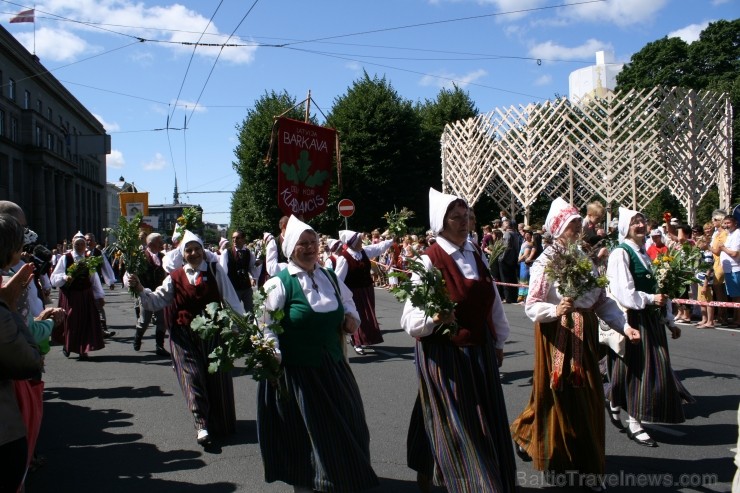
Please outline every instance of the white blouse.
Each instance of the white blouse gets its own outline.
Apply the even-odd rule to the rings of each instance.
[[[50,279],[52,286],[60,288],[65,285],[67,276],[66,272],[68,267],[67,264],[66,255],[63,255],[56,265]],[[102,287],[99,276],[95,273],[91,273],[90,277],[92,285],[93,297],[96,299],[101,299],[105,297],[105,293]],[[80,260],[85,256],[76,254],[74,251],[69,252],[72,256],[75,262]]]
[[[525,305],[525,313],[533,322],[552,322],[557,320],[556,309],[563,297],[557,292],[558,283],[548,280],[545,270],[556,253],[556,249],[552,246],[548,246],[534,262],[530,269],[530,278],[528,294]],[[625,316],[615,301],[607,296],[604,288],[595,288],[578,297],[573,304],[575,308],[593,310],[598,317],[619,333],[624,333],[624,328],[629,327]],[[596,274],[596,268],[592,267],[594,274]]]
[[[389,240],[385,240],[376,244],[364,245],[361,250],[367,255],[368,259],[376,258],[386,251],[393,243],[393,239]],[[345,280],[349,269],[347,261],[342,255],[337,255],[337,258],[335,271],[337,275],[341,280]],[[347,252],[356,260],[358,261],[362,260],[362,252],[347,248]]]
[[[288,273],[296,278],[312,309],[318,313],[325,313],[337,310],[339,302],[336,295],[333,280],[329,278],[329,274],[321,270],[318,262],[315,267],[313,280],[306,271],[291,261],[287,266]],[[267,294],[264,303],[263,322],[268,325],[272,322],[269,311],[285,308],[286,296],[285,288],[280,278],[272,277],[264,284],[264,289]],[[354,302],[352,292],[339,278],[336,286],[339,291],[345,314],[349,315],[359,324],[360,318]],[[278,348],[277,338],[272,335]]]
[[[146,288],[139,294],[139,298],[144,309],[149,311],[156,312],[170,305],[174,301],[175,295],[175,286],[171,276],[167,276],[160,287],[153,291]],[[232,309],[241,314],[246,313],[225,271],[217,263],[214,264],[216,280],[220,294],[224,302],[228,304]],[[191,285],[195,284],[198,277],[210,275],[207,262],[203,261],[198,269],[193,269],[189,264],[184,267],[187,278]],[[125,278],[125,284],[128,285],[128,274]]]
[[[641,310],[654,303],[654,295],[636,290],[633,277],[629,269],[630,261],[630,256],[628,252],[621,248],[615,248],[609,258],[607,268],[607,276],[609,280],[609,287],[613,297],[622,306],[628,309]],[[634,241],[627,239],[623,242],[628,246],[636,253],[638,258],[646,269],[651,270],[651,261],[646,253],[640,253],[640,248]]]
[[[475,248],[468,240],[461,249],[441,236],[437,236],[436,242],[451,257],[466,279],[479,280],[479,274],[474,256]],[[401,326],[411,337],[423,337],[432,334],[435,324],[431,318],[425,315],[423,310],[412,305],[410,300],[406,300],[401,320]],[[510,329],[497,288],[492,282],[491,287],[495,297],[491,311],[491,315],[496,331],[496,348],[503,349],[505,342],[508,338]],[[426,269],[431,270],[433,266],[431,261],[427,255],[422,255],[421,259]],[[419,283],[419,278],[415,273],[412,277],[412,282]]]

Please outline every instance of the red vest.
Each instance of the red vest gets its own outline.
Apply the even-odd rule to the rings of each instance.
[[[175,293],[175,320],[177,325],[184,326],[189,328],[190,324],[194,317],[201,313],[208,304],[212,302],[219,302],[221,298],[215,276],[215,263],[211,263],[207,271],[201,273],[201,282],[197,285],[191,285],[183,267],[174,270],[170,275],[173,282]]]
[[[346,260],[348,267],[347,273],[344,282],[350,289],[372,287],[373,283],[371,275],[371,263],[363,249],[361,252],[362,260],[358,261],[347,251],[343,251],[341,254]]]
[[[459,346],[479,346],[485,343],[485,331],[489,330],[495,340],[495,328],[490,316],[495,297],[492,277],[477,251],[473,251],[479,275],[479,280],[468,279],[463,276],[454,260],[446,253],[442,247],[435,243],[425,251],[434,266],[441,271],[451,300],[457,303],[455,310],[455,314],[458,325],[458,332],[456,336],[448,339],[451,344]],[[448,336],[440,336],[433,334],[429,337],[441,343]]]

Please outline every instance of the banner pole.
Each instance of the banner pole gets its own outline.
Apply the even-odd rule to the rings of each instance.
[[[305,123],[309,123],[310,110],[311,98],[311,91],[309,88],[306,103],[305,120],[304,118]]]

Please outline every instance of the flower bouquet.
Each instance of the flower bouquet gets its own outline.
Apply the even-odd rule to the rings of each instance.
[[[448,313],[453,311],[456,305],[450,298],[441,271],[435,267],[428,271],[422,262],[418,254],[409,261],[407,268],[420,279],[415,283],[406,272],[391,272],[388,277],[396,277],[400,282],[389,290],[399,301],[404,302],[409,299],[415,308],[422,309],[427,317],[432,317],[438,313]],[[449,324],[442,324],[437,330],[452,337],[457,334],[457,322]]]
[[[680,247],[670,250],[663,254],[659,254],[652,263],[653,273],[657,282],[658,289],[658,293],[667,295],[670,298],[676,298],[681,296],[689,285],[695,282],[696,274],[701,271],[700,264],[702,251],[688,243],[684,243]]]
[[[186,229],[193,232],[203,227],[202,218],[202,212],[198,207],[184,208],[182,215],[177,218],[177,222],[176,231],[182,235],[184,235]]]
[[[261,288],[254,299],[255,314],[240,315],[228,305],[223,307],[217,302],[208,304],[203,313],[195,317],[191,323],[191,329],[205,341],[220,334],[221,343],[209,355],[209,373],[233,370],[236,360],[244,359],[246,372],[251,372],[253,380],[260,381],[266,380],[278,387],[278,394],[283,395],[284,390],[281,386],[280,381],[283,371],[276,357],[276,349],[274,340],[268,339],[264,332],[266,328],[278,335],[283,332],[280,322],[284,316],[283,310],[268,311],[272,322],[268,325],[261,327],[258,320],[262,318],[265,293]]]
[[[87,256],[67,267],[66,274],[72,278],[72,282],[84,277],[88,277],[92,273],[98,272],[103,260],[101,256]]]
[[[551,261],[545,268],[545,273],[549,281],[558,283],[557,291],[561,296],[576,299],[594,288],[605,288],[608,284],[608,280],[605,275],[599,275],[594,269],[593,261],[579,248],[577,243],[571,242],[567,246],[553,245],[554,253]]]
[[[404,207],[398,212],[394,206],[394,211],[385,213],[383,217],[386,219],[388,225],[387,229],[391,236],[395,238],[401,238],[408,233],[407,221],[416,214],[414,212]]]
[[[493,271],[495,264],[497,260],[506,249],[506,245],[503,239],[496,239],[487,246],[490,251],[488,259],[489,269]]]
[[[112,229],[111,232],[116,239],[112,246],[114,250],[120,252],[127,272],[139,276],[146,272],[147,268],[147,263],[146,254],[143,249],[139,237],[140,227],[143,217],[141,213],[137,213],[129,222],[125,216],[119,217],[119,222],[118,227]],[[135,290],[129,287],[129,293],[136,298],[138,295]]]

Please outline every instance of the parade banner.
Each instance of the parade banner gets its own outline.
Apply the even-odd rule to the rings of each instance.
[[[336,130],[310,124],[287,118],[278,118],[278,205],[285,215],[296,215],[305,221],[325,211],[328,204],[328,196],[336,138]]]
[[[120,192],[119,197],[121,215],[129,218],[129,219],[139,213],[145,216],[148,216],[148,192]]]

